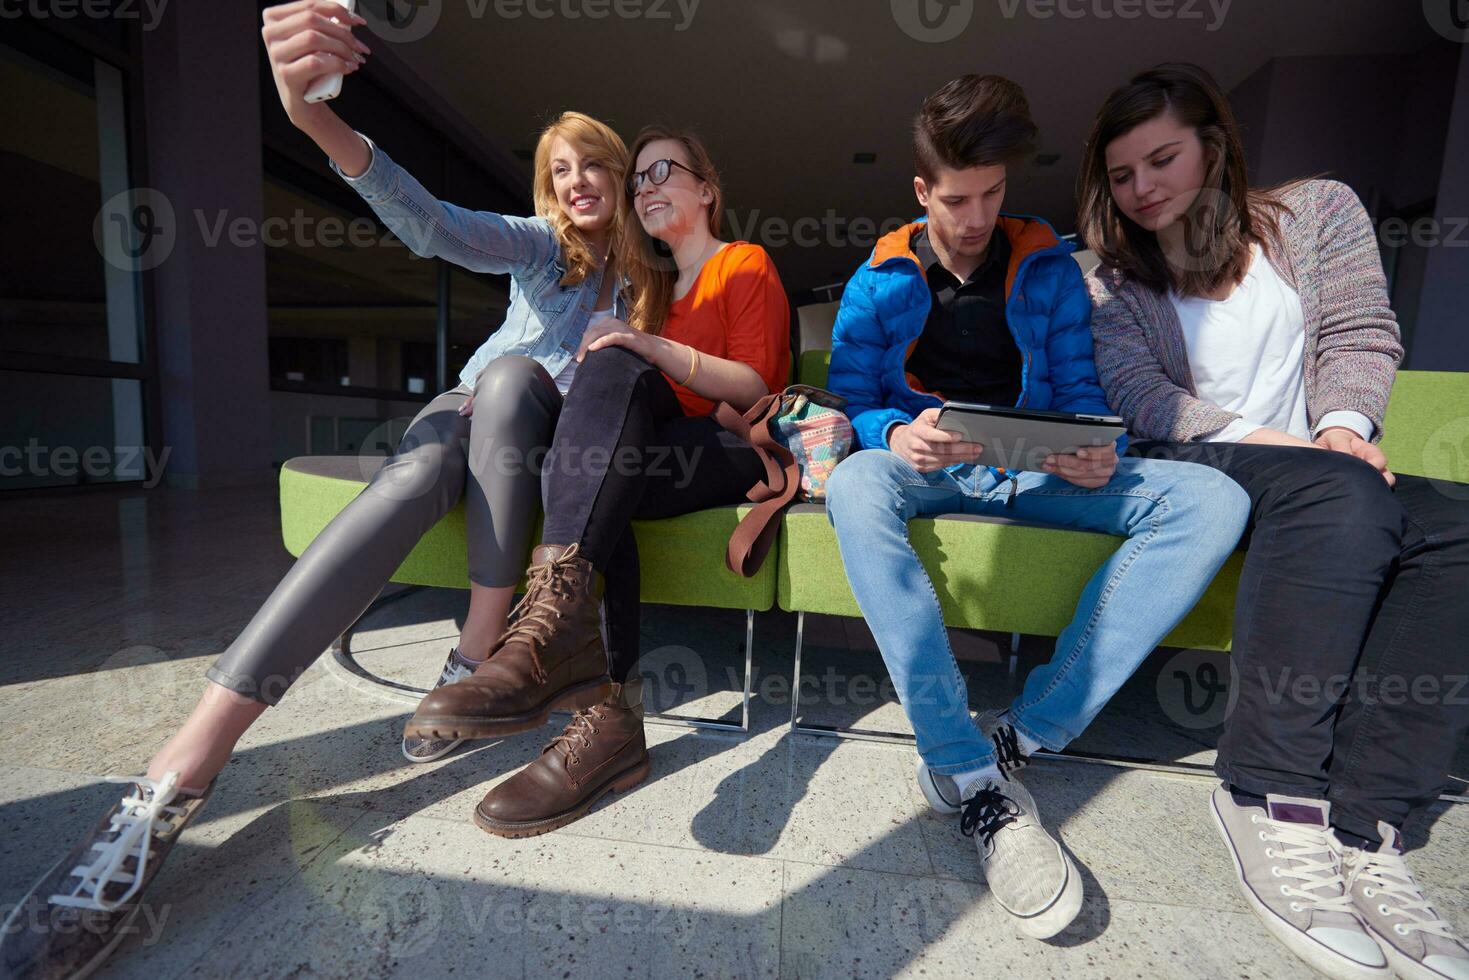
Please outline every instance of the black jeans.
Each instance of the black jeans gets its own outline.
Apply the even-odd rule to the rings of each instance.
[[[639,655],[639,560],[630,521],[676,516],[715,506],[744,502],[749,489],[765,475],[754,449],[708,416],[686,417],[673,390],[660,371],[640,357],[618,346],[587,353],[567,394],[543,470],[544,544],[580,545],[580,551],[606,579],[605,604],[611,677],[620,683],[629,677]]]
[[[1216,772],[1244,792],[1286,794],[1331,800],[1334,825],[1371,839],[1379,819],[1399,827],[1413,809],[1437,797],[1469,719],[1469,486],[1400,475],[1393,489],[1371,465],[1341,453],[1302,448],[1231,444],[1139,442],[1129,454],[1202,463],[1224,471],[1247,491],[1253,503],[1234,621],[1233,652],[1238,698],[1219,741]]]

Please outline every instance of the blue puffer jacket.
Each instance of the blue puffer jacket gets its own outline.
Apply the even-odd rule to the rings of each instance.
[[[848,399],[847,409],[861,448],[885,447],[889,427],[910,422],[923,410],[943,404],[941,397],[923,391],[904,367],[928,319],[932,299],[925,273],[909,244],[921,221],[900,228],[879,240],[869,261],[859,268],[847,284],[835,323],[828,388]],[[1003,215],[996,228],[1007,236],[1012,248],[1007,280],[1006,318],[1023,359],[1023,375],[1018,407],[1106,415],[1111,414],[1096,373],[1090,327],[1091,304],[1079,267],[1070,256],[1075,247],[1059,238],[1049,224],[1038,218]],[[1119,455],[1125,448],[1125,436],[1118,444]]]

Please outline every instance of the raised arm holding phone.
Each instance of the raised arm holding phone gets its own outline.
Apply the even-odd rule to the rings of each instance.
[[[605,124],[579,113],[564,113],[543,130],[535,151],[531,218],[468,210],[436,198],[374,143],[351,128],[327,101],[309,102],[306,94],[323,77],[340,72],[347,87],[372,51],[351,32],[365,21],[331,0],[299,0],[264,10],[261,34],[280,101],[290,121],[322,148],[332,167],[412,251],[478,271],[510,276],[510,303],[504,319],[473,355],[453,388],[434,397],[412,421],[395,453],[308,547],[250,622],[208,671],[204,693],[178,731],[155,752],[144,774],[117,779],[126,787],[104,816],[13,910],[31,926],[2,933],[5,966],[30,974],[63,977],[95,967],[120,940],[179,835],[205,804],[241,736],[368,606],[424,533],[463,499],[469,552],[470,606],[460,637],[436,676],[438,687],[470,677],[505,630],[508,608],[523,570],[541,498],[541,471],[529,463],[548,447],[577,365],[574,356],[593,317],[626,316],[612,251],[627,192],[629,153],[622,139]],[[460,740],[405,737],[401,751],[412,762],[429,762],[452,751]],[[499,467],[490,448],[515,447],[526,465]]]

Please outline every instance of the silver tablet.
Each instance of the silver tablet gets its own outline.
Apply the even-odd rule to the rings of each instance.
[[[960,433],[966,441],[982,444],[984,450],[978,463],[1007,469],[1041,471],[1047,455],[1075,453],[1078,448],[1107,446],[1125,433],[1125,424],[1120,417],[1033,410],[948,401],[941,410],[937,426],[941,430]]]

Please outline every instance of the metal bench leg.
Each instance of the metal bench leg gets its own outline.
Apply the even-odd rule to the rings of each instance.
[[[740,722],[736,724],[719,719],[670,713],[646,712],[645,720],[654,723],[682,727],[745,734],[749,732],[753,669],[753,643],[755,610],[747,609],[743,684]]]
[[[911,744],[914,740],[911,735],[877,730],[802,724],[799,717],[802,670],[802,655],[805,612],[798,612],[796,643],[791,690],[791,707],[790,732],[821,737],[856,740],[879,741]]]

